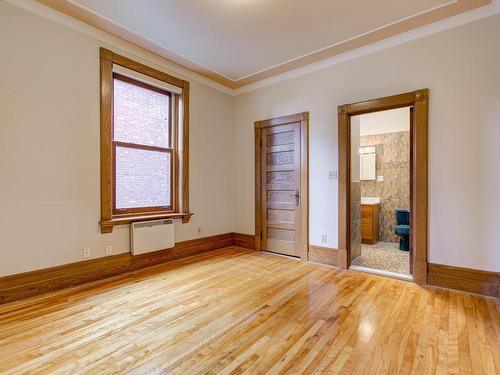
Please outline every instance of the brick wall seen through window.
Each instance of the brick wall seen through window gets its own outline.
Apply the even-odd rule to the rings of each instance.
[[[131,79],[114,74],[113,87],[113,134],[115,173],[115,209],[119,211],[152,207],[171,208],[172,204],[172,161],[170,113],[170,93]]]

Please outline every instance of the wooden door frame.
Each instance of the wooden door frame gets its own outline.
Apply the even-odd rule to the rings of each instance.
[[[300,182],[301,196],[300,201],[301,219],[300,228],[301,234],[300,253],[300,257],[303,262],[307,260],[309,237],[309,148],[308,140],[309,122],[309,112],[302,112],[300,113],[264,120],[254,122],[255,152],[255,250],[261,251],[261,213],[261,187],[261,130],[270,127],[295,123],[300,123],[301,171]]]
[[[411,178],[412,182],[411,191],[412,197],[410,211],[410,241],[413,252],[413,280],[420,284],[427,284],[428,244],[428,107],[429,89],[421,89],[402,94],[338,106],[338,137],[339,141],[338,148],[339,157],[338,228],[338,266],[344,268],[349,268],[350,264],[350,161],[350,122],[352,116],[392,109],[413,106],[413,136],[411,142],[412,153]]]

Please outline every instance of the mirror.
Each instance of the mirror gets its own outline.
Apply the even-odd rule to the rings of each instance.
[[[360,180],[376,180],[376,151],[375,147],[365,147],[359,149],[360,163]]]

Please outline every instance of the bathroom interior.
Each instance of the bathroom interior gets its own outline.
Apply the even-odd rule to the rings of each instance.
[[[410,239],[410,147],[411,107],[395,109],[359,115],[351,117],[351,189],[350,193],[351,207],[351,268],[375,272],[410,279],[412,273]]]

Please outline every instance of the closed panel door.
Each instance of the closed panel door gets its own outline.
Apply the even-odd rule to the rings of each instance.
[[[301,171],[301,139],[300,135],[301,129],[300,122],[290,124],[280,125],[261,129],[262,150],[261,155],[261,179],[262,195],[261,208],[262,238],[261,249],[288,255],[300,256],[301,235],[300,230],[300,205],[301,193],[300,189]]]

